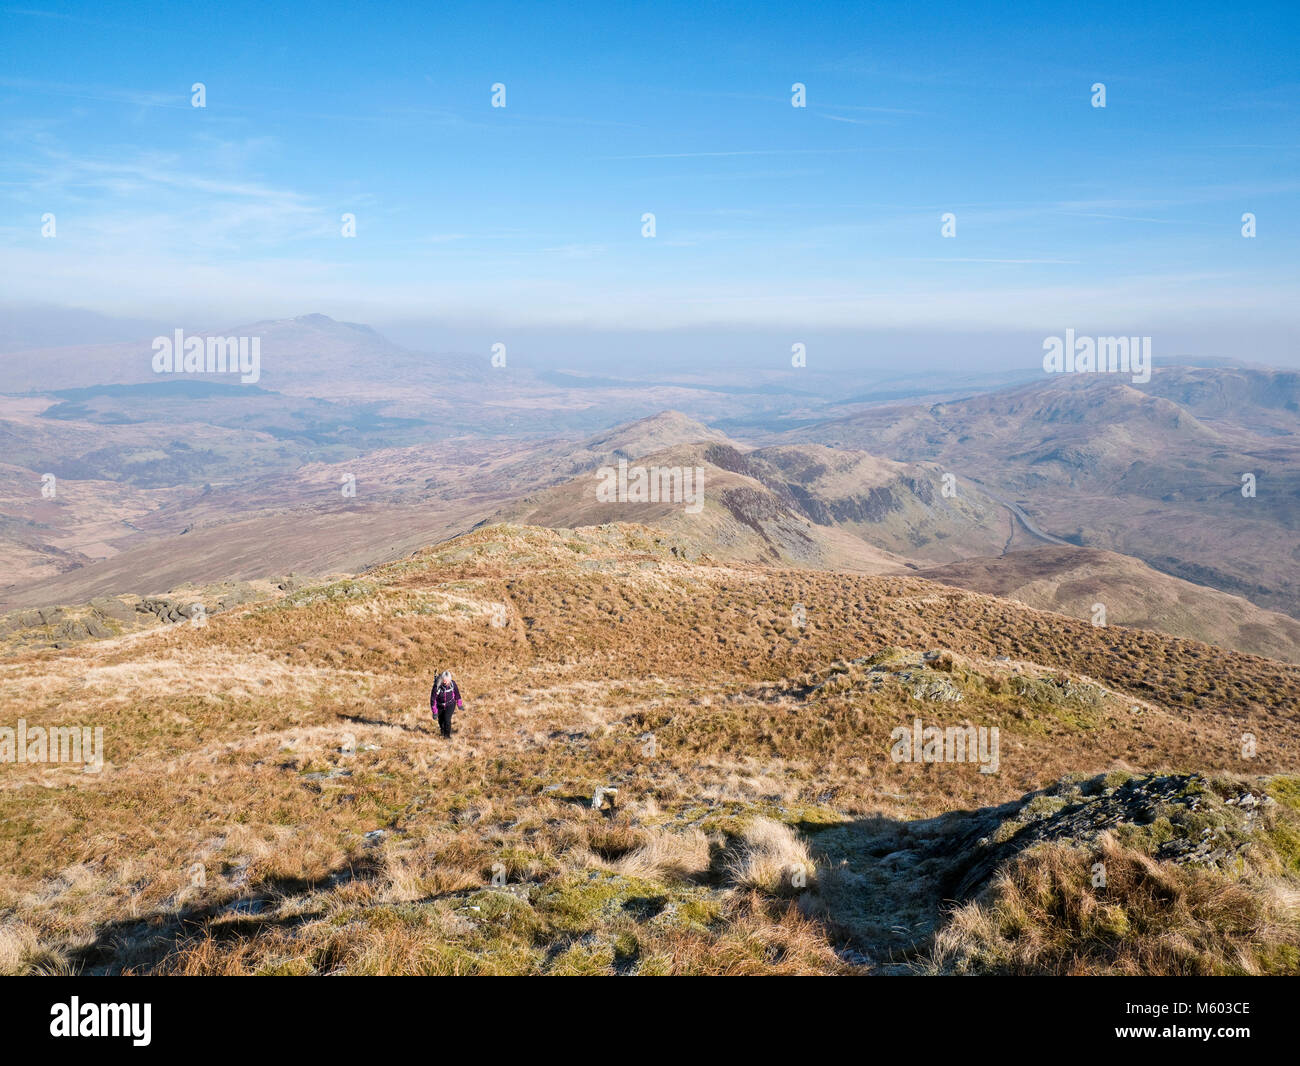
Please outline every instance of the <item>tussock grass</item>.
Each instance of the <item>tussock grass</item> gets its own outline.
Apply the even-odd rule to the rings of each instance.
[[[1077,770],[1187,768],[1240,772],[1242,731],[1264,739],[1251,771],[1264,774],[1300,765],[1300,728],[1292,715],[1300,669],[1138,631],[1098,628],[917,580],[683,562],[663,536],[636,526],[606,526],[570,532],[491,526],[342,583],[210,617],[209,622],[0,661],[1,722],[104,725],[106,768],[96,776],[71,766],[0,765],[0,962],[21,972],[318,973],[653,973],[842,972],[835,947],[889,925],[881,914],[857,915],[854,885],[878,892],[876,844],[949,810],[994,807]],[[890,730],[919,716],[932,725],[999,725],[1003,770],[889,761]],[[426,704],[434,669],[454,668],[467,700],[453,743],[438,737]],[[874,684],[873,664],[895,668],[936,648],[925,668],[961,690],[961,702],[928,702],[897,678]],[[821,853],[831,840],[856,863],[850,877]],[[619,788],[617,810],[591,810],[595,789]],[[924,933],[911,928],[897,942],[924,948]],[[1206,900],[1195,921],[1228,917]],[[807,625],[790,625],[792,604],[806,605]],[[804,864],[808,883],[797,890],[787,871]],[[1022,964],[1056,966],[1050,950]],[[1281,856],[1289,829],[1273,830]],[[1300,873],[1278,865],[1279,884]]]
[[[796,895],[810,883],[815,882],[815,867],[807,846],[788,825],[769,818],[757,818],[747,826],[733,847],[725,862],[725,873],[729,882],[743,889],[757,889],[772,895]]]
[[[926,972],[1034,974],[1206,975],[1300,973],[1300,939],[1294,887],[1268,877],[1233,879],[1208,870],[1159,862],[1110,838],[1097,851],[1050,844],[1020,857],[998,875],[986,898],[960,907],[937,936],[933,951],[921,968]],[[1106,886],[1094,886],[1094,863],[1104,862]]]

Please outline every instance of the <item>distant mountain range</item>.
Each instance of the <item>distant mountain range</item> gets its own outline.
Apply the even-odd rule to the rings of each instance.
[[[6,573],[0,609],[76,604],[110,594],[155,595],[186,584],[365,569],[486,522],[509,521],[560,529],[630,520],[663,529],[696,558],[884,574],[916,573],[1080,618],[1102,602],[1111,623],[1151,628],[1288,660],[1300,658],[1300,374],[1236,367],[1159,369],[1142,387],[1103,375],[1053,378],[986,391],[915,402],[837,402],[799,395],[799,429],[771,413],[780,390],[725,391],[703,374],[694,383],[633,383],[612,375],[581,384],[465,356],[426,357],[401,349],[368,327],[309,315],[225,331],[261,336],[262,379],[246,386],[217,375],[162,377],[151,372],[147,343],[0,355],[12,392],[0,398],[0,554]],[[628,465],[701,473],[704,492],[697,512],[670,498],[643,503],[599,497],[600,471]],[[44,475],[54,478],[55,495],[41,495]]]
[[[1011,499],[1044,531],[1076,544],[1122,552],[1178,577],[1219,588],[1289,614],[1300,614],[1300,551],[1296,550],[1300,507],[1300,374],[1269,370],[1174,368],[1157,371],[1148,386],[1138,387],[1104,376],[1059,379],[942,404],[883,407],[787,433],[785,439],[810,440],[840,448],[859,448],[905,461],[936,461]]]

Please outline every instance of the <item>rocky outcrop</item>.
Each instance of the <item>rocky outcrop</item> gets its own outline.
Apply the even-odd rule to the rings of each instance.
[[[954,877],[952,889],[954,899],[968,898],[986,885],[995,870],[1014,855],[1036,845],[1052,842],[1092,848],[1104,833],[1116,833],[1123,842],[1138,843],[1155,859],[1222,870],[1233,868],[1259,828],[1261,809],[1275,802],[1261,789],[1237,782],[1210,780],[1199,774],[1131,776],[1121,773],[1076,780],[1066,779],[1047,789],[1027,795],[1012,811],[1000,807],[985,812],[951,844],[954,853],[971,856]]]

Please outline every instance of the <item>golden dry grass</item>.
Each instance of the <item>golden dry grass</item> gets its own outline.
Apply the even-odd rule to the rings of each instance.
[[[963,905],[939,934],[926,968],[939,972],[1026,974],[1204,975],[1294,973],[1300,970],[1300,937],[1294,884],[1278,879],[1239,881],[1206,870],[1162,863],[1108,838],[1098,852],[1052,844],[1016,860],[996,878],[986,900]],[[1091,872],[1096,861],[1105,863],[1106,886],[1094,887]]]
[[[1300,732],[1292,716],[1300,669],[1150,633],[1095,627],[922,581],[682,562],[666,538],[642,527],[615,526],[576,531],[491,526],[360,576],[180,628],[0,662],[4,723],[103,725],[106,767],[96,776],[70,766],[0,765],[0,958],[8,969],[105,972],[840,972],[843,935],[814,901],[824,865],[814,857],[822,829],[878,818],[902,824],[953,809],[999,805],[1074,771],[1126,766],[1273,773],[1296,767]],[[974,722],[1002,729],[1002,770],[889,761],[889,731],[917,715],[938,726]],[[918,701],[893,675],[880,685],[865,658],[889,649],[948,649],[937,665],[964,693],[960,703]],[[439,738],[426,709],[434,670],[453,666],[467,698],[451,744]],[[619,787],[616,811],[592,810],[595,789]],[[807,858],[809,889],[796,893],[787,870]],[[1258,756],[1244,763],[1240,738],[1247,730],[1258,737]],[[1065,678],[1089,698],[1059,695]]]

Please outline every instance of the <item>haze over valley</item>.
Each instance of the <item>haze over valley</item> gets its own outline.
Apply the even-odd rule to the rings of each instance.
[[[0,602],[0,974],[74,979],[20,984],[14,1031],[147,1046],[184,1055],[195,1033],[246,1013],[243,988],[111,982],[116,976],[871,975],[878,1017],[918,1017],[913,977],[1126,975],[1146,981],[1070,985],[1077,1041],[1263,1038],[1288,1022],[1278,982],[1170,984],[1160,976],[1300,976],[1300,203],[1295,4],[1016,6],[815,3],[572,5],[126,5],[57,0],[0,12]],[[1048,1047],[1060,983],[930,982],[921,1013],[990,1024],[1010,1051]],[[354,1019],[419,1017],[424,986],[312,983],[310,1011]],[[971,1035],[970,1024],[927,1032],[924,1054]],[[293,1053],[293,1025],[257,1045]]]

